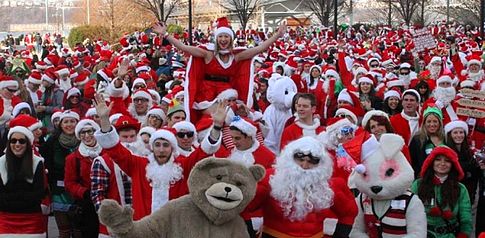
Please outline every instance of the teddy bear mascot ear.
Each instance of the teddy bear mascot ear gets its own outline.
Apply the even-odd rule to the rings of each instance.
[[[249,169],[253,176],[256,181],[261,181],[264,177],[266,172],[264,168],[260,165],[254,165],[250,167],[249,168]]]
[[[386,158],[393,158],[397,153],[401,151],[405,143],[404,144],[404,139],[400,136],[395,134],[391,134],[387,133],[389,134],[383,134],[380,139],[380,142],[382,150]]]

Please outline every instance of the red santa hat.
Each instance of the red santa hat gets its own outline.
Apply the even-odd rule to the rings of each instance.
[[[62,113],[62,111],[58,109],[54,110],[54,111],[51,117],[51,123],[54,124],[54,120],[57,119],[59,119]]]
[[[42,128],[43,126],[42,122],[41,122],[36,118],[26,114],[23,114],[16,117],[10,121],[9,126],[12,127],[21,126],[26,128],[32,132],[35,130]]]
[[[416,96],[418,100],[416,101],[420,102],[421,100],[420,94],[414,89],[409,89],[405,90],[402,94],[402,98],[403,97],[408,94],[411,94],[415,96],[415,98]]]
[[[27,79],[27,82],[34,84],[39,85],[42,83],[42,75],[37,71],[33,71]]]
[[[178,152],[177,151],[178,145],[177,140],[174,134],[173,130],[166,129],[164,128],[165,129],[160,129],[156,131],[151,135],[149,143],[150,143],[150,147],[152,147],[154,142],[159,139],[161,139],[165,140],[169,142],[172,148],[172,152],[174,157],[176,157],[178,156]]]
[[[6,88],[8,87],[12,87],[16,89],[18,89],[19,85],[17,80],[10,76],[2,75],[4,76],[0,76],[0,89]]]
[[[97,113],[96,108],[92,107],[90,108],[86,111],[85,116],[87,118],[93,118],[96,114],[97,116]]]
[[[147,105],[151,106],[152,104],[152,97],[150,93],[147,89],[143,88],[141,89],[139,89],[134,92],[132,97],[133,99],[140,98],[144,98],[148,100],[149,102],[149,104]]]
[[[25,102],[21,102],[17,104],[16,104],[14,108],[13,107],[12,115],[13,117],[17,117],[19,115],[20,111],[24,109],[28,109],[31,114],[32,112],[32,110],[29,104]]]
[[[98,69],[97,74],[100,76],[105,80],[108,82],[111,82],[114,77],[114,76],[111,70],[107,68],[104,68],[99,70]]]
[[[461,87],[459,88],[476,88],[477,86],[477,82],[476,82],[472,80],[467,80],[469,79],[462,81],[459,86]]]
[[[350,95],[350,94],[347,89],[343,89],[339,94],[337,100],[338,101],[345,101],[351,104],[352,105],[354,105],[354,101],[353,101],[351,96]]]
[[[454,151],[450,148],[446,146],[439,146],[434,148],[425,160],[423,164],[421,169],[420,176],[423,177],[428,169],[432,169],[433,167],[433,161],[440,155],[444,156],[450,160],[454,168],[457,170],[458,174],[458,179],[459,181],[463,179],[464,177],[464,173],[460,164],[458,160],[458,156],[455,151]]]
[[[400,65],[399,69],[410,69],[411,67],[412,66],[408,63],[404,63],[400,64]]]
[[[158,106],[153,106],[147,113],[147,117],[150,117],[148,116],[153,115],[159,118],[163,121],[166,121],[166,116],[164,111]]]
[[[146,127],[142,127],[138,133],[139,137],[140,136],[144,134],[148,134],[151,138],[151,136],[156,130],[156,129],[150,126],[144,126]]]
[[[387,113],[383,111],[379,110],[370,110],[372,111],[368,111],[364,116],[361,123],[362,127],[364,127],[365,128],[370,119],[374,116],[378,116],[385,117],[388,121],[389,119],[389,117]]]
[[[80,139],[80,132],[84,129],[92,128],[94,131],[98,131],[100,130],[100,126],[94,121],[90,119],[81,119],[77,124],[75,128],[75,134],[76,138]]]
[[[365,173],[366,169],[362,163],[372,154],[379,149],[380,144],[374,135],[366,131],[361,132],[363,133],[358,133],[353,139],[342,145],[346,153],[354,160],[357,165],[355,168],[355,171],[360,174]]]
[[[348,116],[357,124],[358,123],[358,119],[357,114],[353,111],[355,111],[355,108],[350,106],[342,106],[335,112],[335,116],[337,117]],[[358,113],[363,115],[363,111],[362,113]]]
[[[50,68],[46,70],[45,71],[41,78],[43,80],[41,81],[46,81],[50,83],[50,84],[54,84],[56,79],[57,79],[57,76],[56,76],[53,68]]]
[[[77,86],[81,86],[86,84],[90,80],[89,75],[85,73],[81,73],[81,74],[77,76],[74,80],[74,85]]]
[[[51,66],[56,66],[58,62],[58,56],[52,54],[48,54],[46,58],[45,57],[43,61],[48,65]]]
[[[79,89],[74,87],[70,89],[66,92],[66,99],[68,99],[73,96],[76,95],[81,96],[81,93]]]
[[[429,64],[431,64],[437,62],[442,63],[442,61],[441,57],[437,56],[434,56],[434,58],[433,56],[429,62]]]
[[[254,137],[255,135],[256,137],[257,129],[251,122],[250,122],[245,119],[238,116],[234,116],[231,123],[230,122],[230,127],[234,126],[248,136]]]
[[[131,90],[133,91],[135,90],[135,86],[138,84],[143,84],[145,89],[147,85],[146,84],[145,80],[142,78],[137,78],[133,81],[132,88]]]
[[[39,61],[35,63],[35,65],[36,69],[43,70],[47,69],[48,66],[47,65],[44,61]]]
[[[152,98],[154,104],[159,105],[161,101],[161,99],[160,95],[157,91],[152,89],[148,89],[148,92],[151,94]]]
[[[15,126],[10,129],[8,133],[8,139],[10,139],[13,134],[16,133],[20,133],[26,136],[26,137],[29,141],[31,145],[34,143],[34,136],[32,132],[27,128],[22,126]]]
[[[234,38],[234,33],[230,27],[228,19],[225,17],[220,17],[222,18],[218,18],[216,22],[217,24],[217,28],[215,32],[215,37],[217,38],[218,35],[224,33],[229,35],[233,40]]]
[[[128,115],[122,115],[117,118],[116,122],[114,125],[115,128],[118,132],[124,129],[128,129],[128,128],[136,130],[137,132],[140,130],[141,124],[137,120],[132,117]],[[110,116],[110,120],[111,122],[111,118]]]
[[[192,132],[196,133],[197,131],[195,125],[188,121],[181,121],[179,122],[178,122],[173,125],[173,130],[174,128],[176,132],[182,132],[180,131],[184,130],[188,132]]]
[[[446,124],[444,129],[445,131],[445,135],[446,135],[453,130],[457,128],[460,128],[464,130],[466,136],[468,133],[468,124],[465,122],[461,120],[456,120],[454,121],[450,121],[450,122]]]
[[[372,76],[370,75],[365,75],[367,76],[363,76],[359,78],[358,78],[357,82],[358,84],[363,83],[368,83],[374,85],[375,85],[375,83]]]
[[[387,88],[397,87],[401,86],[403,87],[405,86],[405,82],[402,80],[395,78],[395,79],[387,81],[386,84]]]
[[[471,55],[466,57],[468,61],[467,63],[467,67],[470,67],[470,65],[475,64],[479,65],[481,69],[482,65],[482,62],[480,56],[475,54],[471,54]]]
[[[441,76],[436,80],[436,84],[439,85],[440,83],[447,82],[451,84],[453,84],[453,79],[448,75],[443,75]]]
[[[331,68],[330,68],[325,71],[325,76],[328,80],[329,77],[332,77],[338,80],[339,78],[340,80],[340,76],[339,73],[335,70]]]

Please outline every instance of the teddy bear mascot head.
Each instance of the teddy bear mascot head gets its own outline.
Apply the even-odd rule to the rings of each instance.
[[[360,134],[343,146],[347,153],[355,160],[357,164],[349,178],[349,184],[353,184],[360,192],[356,199],[359,210],[350,237],[392,237],[396,236],[409,237],[426,237],[426,216],[422,202],[417,196],[409,191],[411,185],[414,179],[414,172],[411,166],[401,151],[405,141],[401,136],[394,134],[383,134],[379,142],[373,135],[366,132]]]
[[[160,237],[164,238],[179,237],[195,238],[200,237],[204,238],[249,237],[245,222],[239,215],[255,196],[257,182],[263,178],[265,173],[264,168],[258,165],[247,167],[241,164],[233,162],[227,159],[207,158],[197,163],[192,170],[188,179],[189,190],[190,194],[168,202],[167,204],[143,219],[134,222],[132,218],[133,210],[128,206],[122,207],[112,200],[103,200],[99,213],[100,221],[107,226],[110,233],[118,237]]]

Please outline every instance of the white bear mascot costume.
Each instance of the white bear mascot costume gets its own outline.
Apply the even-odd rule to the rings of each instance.
[[[350,237],[363,238],[367,237],[374,238],[392,238],[396,237],[417,238],[425,238],[427,233],[427,221],[424,207],[418,196],[410,192],[409,189],[414,179],[414,171],[409,163],[401,152],[404,142],[401,136],[393,134],[383,134],[379,142],[372,134],[362,146],[361,157],[362,163],[357,165],[349,178],[349,182],[354,184],[361,193],[356,199],[359,211],[354,223]]]

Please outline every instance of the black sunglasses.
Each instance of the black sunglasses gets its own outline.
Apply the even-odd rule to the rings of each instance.
[[[188,138],[192,138],[194,136],[194,132],[178,132],[177,131],[176,136],[180,138],[185,138],[186,135],[187,137]]]
[[[300,162],[302,162],[306,161],[310,163],[311,164],[315,165],[319,163],[321,158],[315,157],[310,153],[306,154],[302,152],[298,152],[294,154],[294,159]],[[307,157],[310,159],[305,159],[305,157]]]
[[[16,89],[6,88],[9,92],[14,93],[18,90]]]
[[[408,72],[404,73],[400,73],[400,75],[409,75],[410,73],[411,72]]]
[[[23,144],[22,145],[27,143],[27,140],[25,139],[16,139],[14,138],[10,140],[10,144],[17,144],[17,141],[19,144]]]

